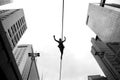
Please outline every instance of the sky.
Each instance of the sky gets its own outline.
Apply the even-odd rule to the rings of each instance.
[[[61,31],[62,9],[62,0],[13,0],[13,3],[7,5],[1,6],[1,9],[12,9],[23,8],[28,29],[27,30],[22,37],[18,44],[32,44],[34,49],[34,52],[39,52],[41,57],[37,58],[37,64],[39,72],[40,77],[43,76],[44,80],[58,80],[59,78],[59,68],[60,56],[60,52],[57,46],[59,44],[54,41],[53,36],[54,34],[58,40],[61,36]],[[65,44],[64,42],[65,47],[64,51],[62,69],[62,80],[87,80],[87,76],[90,75],[104,75],[102,71],[98,65],[95,59],[92,55],[90,51],[91,51],[91,38],[95,36],[94,32],[87,26],[86,25],[87,12],[89,3],[97,2],[98,4],[101,0],[65,0],[65,4],[64,23],[64,36],[67,38]],[[113,2],[114,0],[108,0],[108,2]],[[118,0],[116,0],[116,1],[120,1]]]

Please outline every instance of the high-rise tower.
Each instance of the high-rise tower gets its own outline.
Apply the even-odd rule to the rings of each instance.
[[[15,48],[13,51],[16,62],[18,66],[20,72],[22,76],[23,80],[39,80],[39,75],[36,63],[36,61],[35,56],[33,59],[30,55],[29,57],[29,54],[34,55],[35,54],[33,50],[32,45],[27,44],[25,45],[20,45],[16,47]]]
[[[103,6],[102,6],[99,4],[90,3],[89,5],[88,14],[87,20],[86,23],[95,33],[96,34],[96,38],[92,38],[91,42],[93,43],[91,51],[96,60],[104,73],[108,80],[120,80],[120,21],[119,23],[120,19],[120,5],[116,4],[103,4]]]
[[[15,47],[19,40],[20,39],[27,28],[26,25],[26,23],[24,15],[23,9],[12,9],[8,10],[1,10],[0,13],[0,25],[1,27],[0,28],[2,32],[5,32],[5,35],[9,41],[10,45],[12,49]]]
[[[18,67],[16,63],[16,61],[12,51],[13,51],[14,48],[25,31],[26,29],[26,24],[24,16],[23,9],[10,9],[8,10],[0,10],[0,73],[1,77],[0,75],[0,80],[22,80],[22,77]]]

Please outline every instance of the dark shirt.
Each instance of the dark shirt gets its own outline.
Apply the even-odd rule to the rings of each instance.
[[[63,42],[57,42],[59,43],[58,47],[61,49],[65,48],[64,47]]]

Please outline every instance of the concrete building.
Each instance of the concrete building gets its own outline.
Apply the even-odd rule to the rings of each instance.
[[[18,68],[16,64],[16,62],[13,55],[12,50],[9,43],[8,39],[5,37],[4,34],[0,34],[0,80],[22,80],[22,77]],[[3,39],[2,36],[4,36],[4,37]],[[1,33],[1,30],[0,32]]]
[[[29,53],[34,54],[33,51],[32,45],[20,45],[16,47],[15,48],[13,51],[16,62],[20,72],[22,76],[23,80],[39,80],[39,74],[37,68],[36,61],[34,57],[34,61],[30,55],[29,57]]]
[[[0,0],[0,5],[3,5],[13,2],[12,0]]]
[[[8,10],[0,10],[0,25],[1,27],[0,28],[2,32],[5,32],[5,36],[6,35],[8,39],[12,49],[15,47],[19,40],[22,36],[26,29],[27,29],[24,15],[23,9],[12,9]]]
[[[108,80],[120,80],[120,59],[119,57],[120,53],[119,55],[120,49],[120,43],[107,43],[107,44],[98,39],[94,39],[93,37],[92,41],[93,47],[92,45],[92,50],[91,51],[96,60],[106,76]]]
[[[119,33],[120,35],[120,28],[119,30],[120,26],[120,21],[119,23],[120,19],[120,5],[118,4],[105,4],[104,7],[100,6],[100,4],[90,3],[89,5],[87,17],[88,15],[88,17],[86,22],[89,27],[94,31],[92,32],[96,32],[95,33],[102,41],[107,43],[108,42],[120,42],[120,38]]]
[[[119,23],[120,19],[120,5],[116,4],[105,4],[104,7],[100,6],[100,4],[89,3],[91,4],[89,4],[88,15],[86,23],[95,33],[97,35],[96,38],[92,38],[91,42],[92,42],[93,46],[92,44],[92,48],[91,50],[92,54],[95,58],[101,68],[108,80],[120,80],[120,34],[119,36],[120,32],[120,21]]]
[[[88,76],[88,80],[107,80],[107,78],[103,76],[97,75],[90,75],[92,76]]]
[[[0,80],[39,80],[39,76],[37,68],[36,61],[35,57],[39,55],[34,54],[33,51],[32,45],[22,45],[16,46],[18,42],[27,28],[26,25],[23,9],[10,9],[8,10],[0,10]],[[30,54],[30,55],[27,54],[31,53]]]
[[[12,9],[8,10],[0,10],[0,73],[1,77],[0,75],[0,80],[22,80],[22,77],[17,64],[16,65],[16,61],[14,57],[13,52],[12,52],[17,43],[26,29],[26,23],[24,18],[24,14],[22,9]]]

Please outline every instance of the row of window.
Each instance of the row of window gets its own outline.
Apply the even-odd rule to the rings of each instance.
[[[17,55],[20,50],[21,49],[16,48],[14,52],[13,50],[13,53],[16,60]]]
[[[13,53],[15,58],[17,59],[18,57],[18,52],[20,52],[21,48],[27,48],[27,45],[21,45],[17,46],[17,47]]]
[[[16,54],[15,59],[17,63],[18,61],[18,60],[20,56],[20,55],[22,52],[22,48],[20,49],[19,50]]]
[[[25,22],[25,20],[24,16],[20,18],[16,23],[12,25],[10,29],[8,29],[8,33],[11,38],[12,38],[12,37],[19,29]]]
[[[15,46],[25,31],[27,28],[25,23],[22,28],[15,34],[17,35],[13,35],[15,36],[11,39],[13,46]]]
[[[22,48],[25,50],[23,50],[19,59],[17,63],[18,65],[19,66],[22,60],[26,50],[26,48]]]

